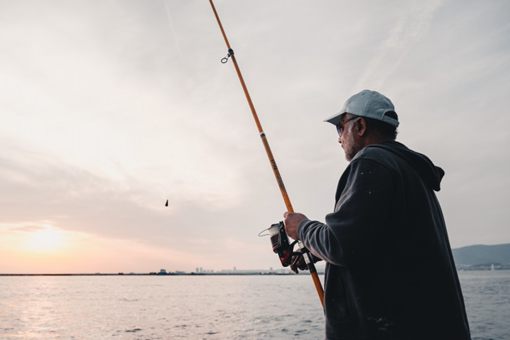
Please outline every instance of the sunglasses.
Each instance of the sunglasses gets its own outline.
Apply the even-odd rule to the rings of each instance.
[[[337,131],[339,136],[342,135],[344,129],[346,124],[351,121],[357,119],[361,117],[354,116],[340,122],[336,125]]]

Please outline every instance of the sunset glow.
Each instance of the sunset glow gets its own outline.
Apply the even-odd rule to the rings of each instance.
[[[44,253],[57,252],[65,247],[66,243],[66,238],[64,232],[47,224],[40,229],[26,234],[26,239],[22,247],[27,251],[31,252]]]

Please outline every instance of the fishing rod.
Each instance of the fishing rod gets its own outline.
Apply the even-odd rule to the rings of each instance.
[[[242,87],[260,136],[278,185],[288,212],[293,213],[294,211],[289,197],[278,168],[270,147],[266,136],[264,132],[246,85],[235,56],[224,29],[216,9],[213,0],[209,0],[211,6],[227,47],[227,56],[221,59],[221,63],[227,63],[229,59],[231,59]],[[309,270],[315,287],[317,291],[321,304],[324,306],[324,292],[316,269],[310,254],[301,241],[298,241],[298,246],[302,253],[302,255]],[[282,231],[283,226],[282,224],[279,231]]]

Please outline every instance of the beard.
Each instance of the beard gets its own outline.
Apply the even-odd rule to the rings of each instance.
[[[360,142],[355,140],[350,132],[347,137],[342,143],[341,145],[344,151],[346,160],[350,162],[355,156],[363,147],[363,146]]]

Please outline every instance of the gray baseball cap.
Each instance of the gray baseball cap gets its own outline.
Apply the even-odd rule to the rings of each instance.
[[[339,124],[343,114],[348,113],[358,116],[379,120],[396,127],[399,125],[399,120],[387,115],[388,112],[395,112],[394,106],[390,99],[378,92],[370,90],[364,90],[350,97],[345,103],[340,112],[324,121],[337,125]]]

